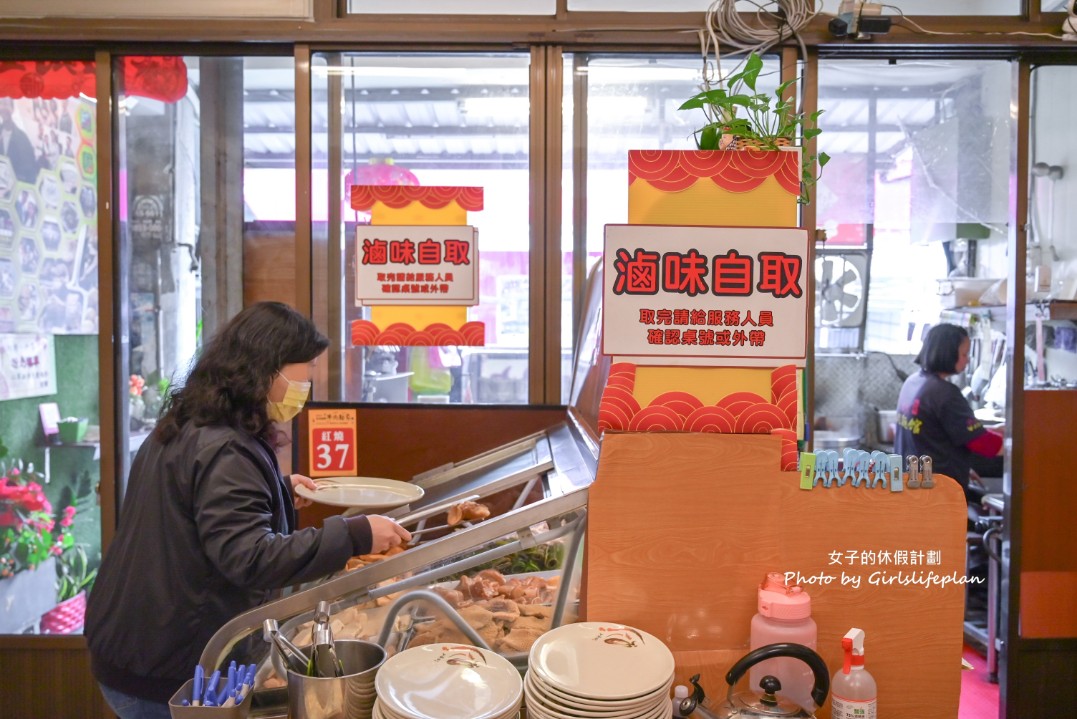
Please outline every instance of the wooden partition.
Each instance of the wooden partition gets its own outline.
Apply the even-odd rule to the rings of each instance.
[[[0,716],[15,719],[115,719],[115,715],[109,710],[89,670],[89,658],[85,638],[81,636],[44,637],[43,636],[3,636],[3,647],[0,651]]]
[[[1077,394],[1070,390],[1029,390],[1024,393],[1025,416],[1033,420],[1034,431],[1025,433],[1023,487],[1020,608],[1020,633],[1023,638],[1052,639],[1077,639],[1077,528],[1077,491],[1073,489],[1074,478],[1069,469],[1077,458],[1073,434],[1073,423],[1068,421],[1038,421],[1039,418],[1066,418],[1074,416]]]
[[[768,571],[799,571],[818,627],[818,650],[833,673],[841,664],[840,638],[853,626],[866,631],[866,664],[879,684],[879,716],[954,719],[959,711],[964,585],[929,586],[901,583],[937,577],[964,580],[966,503],[959,485],[948,477],[937,477],[937,487],[899,492],[850,486],[800,490],[798,472],[779,472],[780,440],[766,435],[627,433],[604,436],[596,481],[590,489],[583,616],[588,620],[626,623],[656,635],[674,651],[679,684],[698,671],[709,697],[725,696],[725,672],[749,650],[750,621],[756,610],[756,591]],[[916,558],[916,564],[895,562],[899,551]],[[830,717],[829,703],[816,714],[823,719]]]

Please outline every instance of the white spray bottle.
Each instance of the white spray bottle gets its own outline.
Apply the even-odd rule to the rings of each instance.
[[[831,686],[832,708],[831,715],[832,719],[876,719],[877,691],[876,682],[864,666],[864,630],[852,627],[842,639],[844,658],[843,667],[834,674]]]

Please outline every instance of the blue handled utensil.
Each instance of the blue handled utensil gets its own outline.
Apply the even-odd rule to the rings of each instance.
[[[192,693],[192,700],[191,702],[193,706],[199,706],[200,704],[203,693],[204,671],[200,665],[197,665],[194,674]]]
[[[236,673],[237,669],[235,660],[232,660],[228,666],[226,682],[220,691],[217,697],[217,703],[222,706],[228,697],[233,694],[236,686]]]
[[[242,704],[245,699],[247,694],[253,687],[256,668],[256,664],[251,664],[244,666],[240,666],[237,672],[237,676],[239,683],[235,691],[235,704]]]
[[[219,669],[214,671],[210,679],[206,682],[205,691],[203,698],[203,706],[215,706],[216,690],[215,689],[219,682],[221,672]]]

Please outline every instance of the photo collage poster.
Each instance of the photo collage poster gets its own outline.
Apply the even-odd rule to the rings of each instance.
[[[20,98],[0,97],[0,333],[93,334],[98,333],[98,262],[95,107],[92,103],[77,96],[68,98]]]

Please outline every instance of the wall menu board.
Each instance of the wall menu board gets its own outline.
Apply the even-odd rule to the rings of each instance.
[[[0,333],[96,334],[98,330],[98,263],[95,114],[93,104],[76,96],[71,98],[0,98]]]

